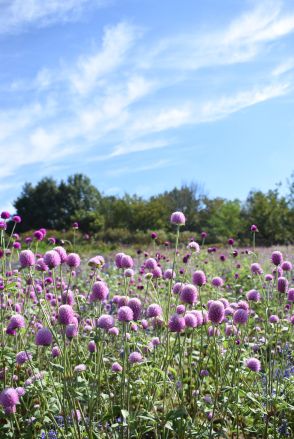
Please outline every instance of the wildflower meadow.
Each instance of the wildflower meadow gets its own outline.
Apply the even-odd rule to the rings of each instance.
[[[294,371],[293,340],[294,316],[293,247],[258,248],[258,224],[245,231],[251,244],[246,248],[239,248],[233,237],[228,237],[227,245],[219,249],[205,245],[206,233],[185,243],[181,239],[181,229],[187,220],[182,212],[173,212],[169,220],[174,232],[170,243],[158,243],[156,230],[149,236],[150,242],[144,249],[138,251],[133,247],[123,247],[120,252],[101,255],[94,247],[91,254],[79,253],[74,242],[64,241],[61,246],[44,229],[36,230],[31,238],[22,239],[17,230],[22,218],[4,211],[1,215],[0,284],[1,313],[0,390],[0,438],[76,438],[127,438],[165,439],[178,438],[294,438]],[[72,229],[79,229],[76,222]]]

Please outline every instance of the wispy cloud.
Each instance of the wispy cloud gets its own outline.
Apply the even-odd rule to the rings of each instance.
[[[0,17],[0,33],[14,33],[22,31],[32,25],[39,27],[47,26],[55,23],[78,19],[83,11],[87,8],[101,7],[110,3],[110,0],[46,0],[42,1],[38,0],[0,0],[0,8],[1,12]]]
[[[166,159],[161,159],[163,160],[154,161],[148,164],[147,164],[140,166],[132,167],[128,166],[112,169],[107,172],[107,174],[114,177],[118,177],[124,174],[135,173],[147,172],[152,170],[159,169],[176,164],[171,161],[172,160]]]
[[[279,76],[289,72],[294,69],[294,58],[290,58],[288,59],[287,59],[274,68],[273,72],[272,70],[272,75],[275,76]]]

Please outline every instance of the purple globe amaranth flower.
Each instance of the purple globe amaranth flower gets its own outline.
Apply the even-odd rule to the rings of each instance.
[[[74,367],[74,372],[79,373],[86,371],[87,367],[85,364],[80,364]]]
[[[61,261],[61,263],[63,263],[67,261],[67,253],[65,249],[61,246],[56,246],[58,247],[54,247],[53,250],[57,252],[59,254]]]
[[[117,362],[115,362],[113,363],[111,368],[112,372],[117,373],[121,372],[123,369],[121,365]]]
[[[74,316],[74,312],[73,308],[69,305],[65,304],[60,306],[58,312],[58,317],[59,323],[61,323],[63,325],[67,325],[73,322]]]
[[[12,316],[11,317],[8,326],[11,330],[23,328],[25,327],[25,321],[24,317],[20,314],[16,314]]]
[[[247,300],[255,302],[259,302],[260,300],[260,295],[258,291],[253,289],[249,291],[248,291],[246,295]]]
[[[134,264],[132,257],[128,255],[124,254],[121,259],[121,268],[126,268],[124,269],[133,268]]]
[[[289,302],[294,302],[294,288],[292,288],[288,290],[287,298]]]
[[[228,240],[228,244],[232,246],[234,243],[235,242],[233,238],[229,238]]]
[[[90,298],[90,300],[91,302],[96,301],[101,301],[106,300],[109,294],[109,290],[107,285],[106,283],[102,281],[98,281],[93,284],[92,291]]]
[[[1,218],[7,220],[5,219],[9,219],[11,215],[10,214],[8,211],[4,211],[2,212],[1,213]]]
[[[121,252],[122,253],[117,253],[115,256],[115,263],[117,267],[118,268],[122,268],[122,264],[121,263],[122,259],[125,254]]]
[[[118,336],[119,334],[119,328],[115,327],[113,327],[109,329],[108,332],[110,334],[114,336]]]
[[[137,298],[131,298],[128,303],[128,306],[132,309],[133,313],[133,320],[135,320],[135,321],[139,319],[141,313],[142,305],[141,301]]]
[[[246,366],[252,371],[255,372],[259,372],[261,368],[261,364],[259,360],[255,358],[250,358],[245,361]]]
[[[39,271],[45,272],[49,270],[49,268],[46,264],[43,258],[38,258],[35,265],[36,270]]]
[[[273,276],[270,274],[266,274],[265,277],[265,281],[267,282],[271,282],[273,280]]]
[[[32,359],[32,355],[28,352],[24,351],[22,351],[16,354],[16,363],[20,365],[21,365],[28,361]]]
[[[221,255],[220,255],[219,259],[224,262],[226,260],[226,256],[223,254]]]
[[[3,407],[6,413],[14,413],[15,411],[15,406],[20,403],[19,402],[19,396],[17,392],[14,388],[5,388],[0,394],[0,403]]]
[[[160,305],[156,304],[150,304],[147,309],[147,317],[151,318],[154,317],[158,317],[162,316],[162,309]]]
[[[119,308],[118,313],[118,320],[122,322],[131,322],[129,321],[133,320],[133,310],[128,306],[123,306]]]
[[[66,325],[65,334],[66,332],[66,337],[69,339],[71,339],[77,336],[78,334],[78,326],[75,324],[71,323],[71,324]]]
[[[283,261],[283,256],[281,252],[279,251],[274,251],[271,256],[271,260],[274,265],[277,266],[281,265]]]
[[[44,237],[44,236],[41,230],[36,230],[38,231],[35,231],[33,235],[36,239],[38,241],[42,241]]]
[[[55,268],[61,264],[61,260],[60,256],[58,252],[54,250],[50,250],[45,253],[43,259],[45,263],[50,269],[54,269]]]
[[[114,319],[111,315],[107,314],[104,314],[99,317],[97,322],[97,326],[102,329],[107,330],[113,327],[114,325]]]
[[[37,346],[48,346],[52,344],[53,339],[52,334],[49,328],[43,327],[40,329],[39,329],[35,337],[35,341]]]
[[[187,248],[191,250],[196,253],[199,253],[200,251],[200,247],[198,243],[193,240],[193,241],[190,242],[187,246]]]
[[[153,240],[156,240],[158,236],[159,235],[155,232],[151,232],[151,234],[150,235]]]
[[[164,272],[163,276],[165,280],[166,279],[169,280],[175,277],[175,272],[171,269],[166,269]]]
[[[248,311],[242,308],[238,308],[235,312],[233,316],[233,320],[234,324],[238,325],[242,324],[242,325],[247,323],[249,316],[249,315]]]
[[[213,286],[217,287],[218,288],[222,286],[223,286],[224,282],[222,278],[220,277],[214,277],[211,282]]]
[[[129,355],[128,360],[131,364],[138,363],[142,362],[143,358],[141,353],[136,351],[134,352],[133,352]]]
[[[96,344],[94,340],[90,340],[92,341],[89,341],[88,346],[88,350],[90,353],[94,353],[95,352],[97,348]]]
[[[258,230],[257,226],[253,224],[253,226],[252,224],[250,230],[253,232],[258,232]]]
[[[281,268],[285,271],[291,271],[293,267],[292,263],[289,261],[284,261],[281,266]]]
[[[208,234],[206,234],[208,233],[204,231],[202,232],[201,233],[201,238],[204,239],[206,238]]]
[[[130,268],[128,268],[124,270],[124,277],[131,278],[133,278],[135,274],[134,270]]]
[[[222,302],[217,300],[218,301],[211,301],[208,312],[208,318],[212,323],[217,324],[221,323],[223,321],[224,317],[224,312],[225,310],[224,306]]]
[[[145,267],[150,270],[154,270],[157,266],[157,261],[153,258],[148,258],[145,262]]]
[[[162,271],[160,267],[158,266],[152,270],[152,273],[153,277],[157,279],[157,278],[161,278],[162,276]]]
[[[186,327],[185,318],[177,314],[175,314],[171,316],[168,323],[169,330],[172,332],[176,332],[178,333],[182,332],[185,328]]]
[[[21,243],[19,242],[14,242],[12,245],[14,249],[18,250],[21,249]]]
[[[91,267],[96,268],[101,268],[105,265],[105,261],[103,257],[103,256],[98,255],[93,257],[88,261],[88,265]]]
[[[278,292],[282,293],[286,293],[288,288],[288,280],[284,277],[279,277],[277,281],[277,286]]]
[[[183,283],[179,282],[178,282],[174,284],[172,290],[174,294],[179,294],[181,291],[184,285]]]
[[[15,215],[12,217],[12,221],[16,223],[20,223],[21,221],[21,217],[19,215]]]
[[[201,287],[202,286],[206,284],[206,276],[204,272],[200,270],[193,272],[192,279],[194,284]]]
[[[76,268],[80,266],[80,256],[78,254],[74,253],[71,253],[67,255],[67,257],[66,261],[67,265],[71,268]]]
[[[20,252],[19,257],[19,262],[22,268],[25,268],[33,266],[35,263],[35,257],[34,253],[30,250],[24,250]]]
[[[247,311],[249,311],[249,305],[246,301],[242,300],[240,300],[239,302],[238,300],[237,307],[240,308],[241,308]]]
[[[176,313],[179,314],[184,314],[186,310],[186,307],[182,304],[181,304],[177,306],[176,309]]]
[[[53,358],[56,358],[60,356],[61,354],[60,350],[58,346],[54,346],[51,351],[51,354]]]
[[[185,322],[186,327],[194,328],[198,326],[198,320],[194,313],[188,313],[184,316]]]
[[[279,318],[277,315],[271,315],[269,318],[269,322],[272,323],[276,324],[277,323],[278,323],[280,319]]]
[[[251,267],[251,271],[253,274],[257,274],[261,275],[263,272],[263,271],[259,263],[252,263],[250,269]]]
[[[182,289],[180,293],[180,300],[185,303],[189,304],[193,304],[197,302],[198,297],[198,293],[197,289],[194,285],[190,284],[185,284]]]
[[[173,212],[170,218],[170,222],[173,224],[180,226],[184,226],[186,221],[185,215],[182,212],[176,211],[177,212]]]

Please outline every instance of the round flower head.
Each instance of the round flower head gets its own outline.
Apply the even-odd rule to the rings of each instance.
[[[108,287],[105,282],[101,281],[98,281],[93,284],[91,297],[91,301],[101,301],[106,300],[109,294],[109,290]]]
[[[97,325],[99,328],[107,330],[114,326],[114,319],[111,315],[105,314],[103,315],[102,315],[98,318]]]
[[[110,334],[114,336],[118,336],[119,334],[119,328],[115,327],[113,327],[109,329],[108,332]]]
[[[132,260],[131,256],[127,255],[123,255],[121,259],[121,268],[126,268],[124,269],[132,268],[134,264],[133,259]]]
[[[271,256],[271,260],[274,265],[277,266],[281,265],[283,261],[283,256],[281,252],[279,251],[274,251]]]
[[[279,318],[277,315],[271,315],[269,318],[269,322],[272,323],[276,324],[277,323],[278,323],[280,319]]]
[[[240,308],[236,310],[233,316],[233,320],[234,324],[246,324],[248,320],[249,315],[247,310],[243,309],[244,308]]]
[[[118,268],[122,268],[122,264],[121,263],[122,259],[125,254],[123,253],[117,253],[115,256],[115,263],[117,267]]]
[[[1,218],[7,220],[5,219],[9,219],[11,215],[10,214],[10,213],[6,211],[2,211],[4,212],[1,212]]]
[[[156,304],[150,304],[147,309],[147,317],[152,318],[154,317],[158,317],[162,316],[162,309],[160,305]]]
[[[145,262],[145,267],[150,270],[154,270],[157,266],[157,261],[153,258],[148,258]]]
[[[185,225],[186,220],[185,215],[181,212],[177,212],[179,211],[172,213],[171,218],[170,216],[170,221],[171,223],[176,225],[181,226]]]
[[[200,270],[194,272],[192,277],[193,281],[194,284],[201,287],[202,286],[205,284],[206,284],[206,276],[204,272]]]
[[[137,351],[133,352],[129,355],[128,360],[131,364],[138,363],[142,362],[142,356],[140,352],[135,352]]]
[[[78,326],[75,324],[71,323],[71,324],[66,325],[66,331],[65,329],[66,337],[69,339],[71,339],[77,336],[78,334]]]
[[[168,269],[166,270],[165,270],[163,275],[164,279],[168,279],[169,280],[175,277],[175,273],[172,269]]]
[[[66,262],[67,258],[67,254],[65,249],[61,246],[57,246],[56,248],[55,246],[53,250],[57,252],[59,255],[61,260],[61,264],[62,263]]]
[[[51,351],[51,354],[53,358],[59,357],[61,354],[60,350],[58,346],[54,346]]]
[[[156,240],[158,236],[159,235],[155,232],[151,232],[151,234],[150,235],[153,240]]]
[[[12,217],[12,221],[16,223],[20,223],[21,221],[21,217],[18,215],[16,215]]]
[[[8,327],[13,330],[16,329],[24,328],[25,326],[25,322],[24,317],[20,314],[16,314],[12,316],[11,316]]]
[[[280,293],[286,293],[288,288],[288,280],[284,277],[279,277],[277,283],[277,288]]]
[[[19,262],[22,268],[25,268],[33,266],[35,263],[35,257],[34,253],[30,250],[24,250],[20,252],[19,257]]]
[[[284,261],[281,266],[281,268],[285,271],[291,271],[293,267],[292,263],[289,261]]]
[[[216,288],[223,286],[224,282],[222,278],[220,277],[214,277],[211,282],[213,286],[218,287]]]
[[[271,282],[273,280],[273,276],[270,274],[266,274],[265,277],[265,281],[267,282]]]
[[[42,241],[44,237],[44,236],[41,230],[38,230],[33,233],[35,234],[33,234],[37,241]]]
[[[176,308],[176,313],[179,314],[184,314],[186,309],[185,305],[181,304],[182,305],[178,305]]]
[[[187,313],[184,318],[185,318],[185,323],[186,327],[194,328],[197,327],[198,323],[197,317],[192,313]]]
[[[259,302],[260,300],[260,295],[258,291],[253,289],[249,291],[248,291],[246,295],[247,300],[255,302]]]
[[[234,239],[233,238],[229,238],[228,240],[228,244],[232,246],[234,243]]]
[[[24,388],[22,387],[18,387],[15,389],[19,396],[20,397],[24,396],[25,392],[26,392]]]
[[[199,253],[200,251],[200,247],[198,243],[194,241],[192,241],[187,245],[187,249],[188,248],[195,252],[195,253]]]
[[[88,261],[88,265],[91,267],[96,268],[100,268],[104,266],[105,265],[105,261],[103,257],[99,255],[93,257]]]
[[[171,316],[168,324],[169,329],[171,332],[175,332],[179,333],[183,330],[184,330],[186,325],[185,320],[185,318],[177,314],[175,314]]]
[[[17,392],[14,388],[5,388],[0,394],[0,403],[3,407],[5,409],[10,407],[14,407],[15,405],[19,404],[19,396]]]
[[[258,230],[257,226],[253,224],[252,226],[251,224],[251,228],[250,228],[252,232],[258,232]]]
[[[80,263],[80,256],[78,254],[74,253],[69,253],[66,260],[67,265],[71,268],[75,268],[79,267]]]
[[[74,313],[73,308],[69,305],[65,304],[60,306],[58,312],[58,317],[59,323],[64,324],[62,325],[67,325],[73,322],[74,317]]]
[[[135,274],[134,270],[130,268],[128,268],[124,270],[124,277],[131,278],[133,278]]]
[[[25,351],[22,351],[16,354],[16,363],[20,365],[23,364],[28,361],[32,359],[32,355],[29,353]]]
[[[182,282],[178,282],[176,283],[175,283],[172,289],[172,290],[174,294],[178,294],[180,293],[182,289],[184,284],[180,283]]]
[[[94,353],[96,350],[97,349],[96,344],[94,340],[91,340],[88,344],[88,350],[90,353]]]
[[[60,256],[58,252],[54,250],[50,250],[45,253],[43,258],[45,263],[50,269],[54,269],[55,268],[61,264],[61,260]]]
[[[292,288],[288,290],[288,293],[287,298],[289,302],[294,302],[294,288]]]
[[[133,321],[133,313],[132,309],[128,306],[123,306],[119,308],[118,313],[118,320],[124,322],[130,322],[132,319]]]
[[[49,328],[44,327],[40,329],[39,329],[36,335],[35,340],[37,346],[48,346],[52,344],[52,340],[53,340],[52,334]]]
[[[85,364],[80,364],[76,366],[75,365],[74,372],[79,373],[86,371],[87,368]]]
[[[248,368],[252,371],[255,372],[259,372],[261,368],[261,364],[259,360],[255,358],[248,358],[245,363]]]
[[[122,367],[118,362],[115,362],[113,363],[111,368],[112,372],[117,373],[121,372],[123,368]]]
[[[261,268],[260,264],[256,263],[252,263],[254,264],[251,264],[251,272],[254,274],[262,274],[263,272],[262,268]]]
[[[196,303],[196,302],[198,298],[198,292],[195,286],[191,284],[188,284],[184,285],[180,293],[180,298],[183,303],[192,304]]]
[[[37,271],[40,271],[45,272],[49,270],[49,268],[46,264],[43,258],[38,258],[36,262],[36,263],[35,267]]]
[[[133,320],[138,320],[140,316],[141,312],[142,305],[140,300],[137,298],[131,298],[128,303],[128,306],[132,309],[133,313]]]
[[[152,274],[154,278],[161,278],[162,276],[162,271],[160,267],[158,266],[152,270]]]
[[[212,301],[209,306],[208,314],[208,318],[212,323],[217,324],[221,323],[223,321],[225,308],[224,307],[223,303],[220,301]]]

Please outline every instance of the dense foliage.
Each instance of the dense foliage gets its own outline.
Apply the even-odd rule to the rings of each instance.
[[[289,195],[281,195],[279,187],[266,193],[259,191],[251,191],[243,204],[238,200],[228,200],[221,198],[208,198],[197,184],[186,185],[146,199],[137,196],[126,195],[122,197],[110,196],[105,196],[93,185],[88,177],[78,174],[58,183],[51,178],[44,178],[34,186],[29,183],[25,184],[21,193],[14,204],[17,212],[24,220],[20,227],[22,231],[43,227],[58,230],[68,229],[73,221],[78,221],[81,231],[94,235],[101,240],[130,242],[130,237],[140,243],[140,233],[149,230],[161,230],[164,235],[172,230],[167,220],[170,212],[178,210],[184,212],[187,217],[185,229],[197,234],[204,230],[208,233],[206,242],[211,243],[225,242],[229,236],[237,237],[241,243],[246,244],[248,239],[248,233],[243,234],[240,230],[248,231],[252,223],[257,224],[259,231],[259,244],[263,245],[286,244],[292,243],[294,239],[294,204],[293,199],[294,173],[289,183]]]

